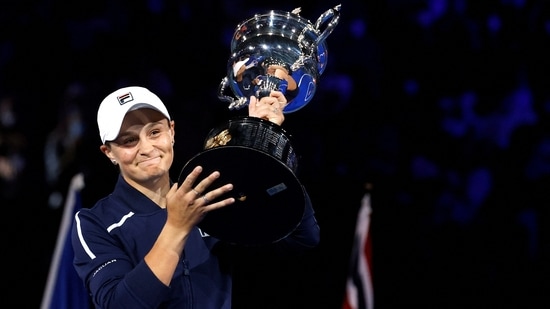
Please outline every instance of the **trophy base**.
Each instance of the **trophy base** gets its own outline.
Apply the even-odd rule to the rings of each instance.
[[[212,201],[212,203],[232,196],[237,200],[232,204],[209,212],[197,226],[207,234],[227,242],[243,245],[258,245],[276,242],[284,238],[295,230],[302,218],[305,208],[305,193],[303,187],[291,169],[279,159],[261,150],[243,146],[221,146],[208,149],[196,155],[186,163],[179,175],[179,184],[198,164],[204,168],[198,182],[214,171],[220,171],[220,176],[207,190],[216,188],[230,182],[235,186],[232,191]]]

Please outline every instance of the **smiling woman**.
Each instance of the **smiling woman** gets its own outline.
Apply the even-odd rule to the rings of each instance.
[[[118,137],[112,141],[108,141],[103,145],[100,148],[103,153],[119,166],[121,174],[133,185],[137,187],[141,187],[139,183],[153,177],[160,177],[168,172],[173,161],[174,122],[168,119],[160,112],[156,110],[148,108],[142,108],[135,110],[129,111],[124,118]],[[149,196],[146,187],[139,191]],[[165,200],[157,202],[164,204]]]

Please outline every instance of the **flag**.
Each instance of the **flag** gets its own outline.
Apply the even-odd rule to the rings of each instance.
[[[342,309],[374,309],[374,295],[372,277],[372,252],[370,232],[371,202],[370,193],[366,192],[362,199],[360,208],[358,214],[355,231],[354,240],[352,248],[349,273],[346,282],[344,299],[342,305]]]
[[[73,176],[70,184],[58,233],[56,244],[52,258],[40,309],[74,309],[72,308],[85,309],[90,308],[89,297],[84,285],[73,266],[73,257],[74,255],[71,242],[71,227],[73,223],[73,218],[75,214],[82,206],[81,196],[80,192],[84,186],[84,177],[81,173]]]

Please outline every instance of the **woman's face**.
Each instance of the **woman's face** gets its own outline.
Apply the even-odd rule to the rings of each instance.
[[[161,113],[155,110],[146,108],[142,108],[127,113],[122,123],[120,132],[116,139],[110,142],[110,147],[106,147],[102,146],[102,150],[111,160],[115,160],[120,167],[121,175],[131,184],[138,184],[149,188],[148,184],[153,185],[157,179],[168,176],[173,159],[174,123],[170,121]]]

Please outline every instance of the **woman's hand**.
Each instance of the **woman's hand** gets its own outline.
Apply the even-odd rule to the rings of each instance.
[[[217,171],[213,172],[198,183],[197,180],[203,169],[201,166],[197,166],[193,170],[185,179],[179,187],[175,182],[166,196],[168,217],[166,222],[178,228],[189,230],[201,221],[207,212],[235,203],[235,199],[231,197],[217,201],[216,199],[233,189],[233,184],[226,184],[217,188],[210,189],[209,187],[221,174]]]
[[[282,92],[278,91],[271,91],[269,96],[264,97],[259,100],[254,96],[250,97],[249,105],[248,106],[249,112],[249,116],[251,116],[268,120],[278,125],[282,125],[284,121],[285,117],[284,118],[283,110],[288,103],[286,98]]]

